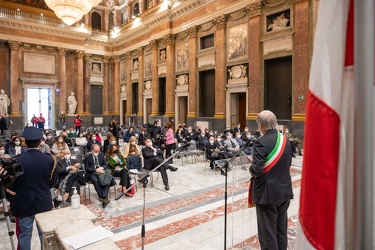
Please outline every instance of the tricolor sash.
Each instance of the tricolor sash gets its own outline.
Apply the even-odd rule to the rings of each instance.
[[[263,172],[264,174],[271,170],[279,160],[283,153],[286,145],[286,140],[287,142],[286,136],[278,132],[277,140],[276,144],[274,148],[271,152],[266,158],[265,160],[266,160]],[[256,205],[255,204],[252,199],[252,197],[253,179],[256,177],[251,177],[250,182],[248,194],[248,208],[253,207]]]

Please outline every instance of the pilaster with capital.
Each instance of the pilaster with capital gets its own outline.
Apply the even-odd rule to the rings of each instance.
[[[113,82],[112,87],[113,85],[112,94],[113,98],[112,99],[112,114],[115,116],[119,116],[120,114],[120,69],[120,58],[119,56],[115,56],[113,57],[112,57],[114,64],[114,71]]]
[[[110,115],[110,104],[109,99],[110,101],[109,94],[109,61],[110,57],[106,56],[104,56],[103,59],[104,76],[103,83],[103,115]]]
[[[8,41],[8,44],[10,48],[10,97],[11,103],[10,110],[10,114],[13,116],[21,116],[20,112],[19,85],[19,48],[22,44],[20,42],[12,41]]]
[[[167,56],[166,63],[166,93],[170,94],[174,93],[175,87],[175,37],[173,34],[169,34],[164,37],[166,41],[166,52]],[[174,117],[175,113],[175,96],[174,94],[170,96],[166,96],[166,111],[165,116],[170,117]]]
[[[225,92],[227,79],[226,62],[226,33],[227,17],[225,14],[214,19],[212,23],[216,26],[215,35],[215,44],[216,50],[221,52],[215,54],[215,67],[216,65],[215,74],[215,97],[216,95],[215,104],[215,113],[214,118],[225,118],[225,107],[226,103]]]
[[[110,11],[108,10],[103,11],[105,12],[104,19],[104,31],[108,32],[109,30],[109,15]]]
[[[143,55],[144,49],[145,48],[141,47],[139,48],[138,49],[138,72],[138,111],[137,116],[142,117],[143,117],[143,99],[144,81],[144,64]]]
[[[60,113],[62,110],[65,114],[66,112],[67,94],[67,90],[66,71],[66,53],[68,50],[64,48],[58,48],[59,60],[59,79],[60,83],[59,102],[59,109]]]
[[[83,61],[84,51],[77,50],[76,52],[77,60],[77,91],[76,89],[77,95],[76,93],[78,105],[77,106],[77,114],[83,114],[84,107],[84,103],[83,86],[84,77],[83,74]]]
[[[132,99],[132,90],[131,75],[131,71],[132,59],[131,52],[127,52],[125,55],[126,72],[127,76],[126,91],[127,100],[126,103],[126,116],[130,116],[130,115],[132,112],[132,104],[133,106]]]
[[[199,30],[197,26],[193,26],[188,29],[189,35],[189,42],[188,40],[189,48],[189,62],[188,66],[189,72],[189,90],[188,103],[189,101],[188,110],[188,115],[186,115],[190,118],[194,118],[197,117],[197,112],[198,114],[197,107],[197,94],[198,96],[197,89],[197,73],[198,75],[197,66],[197,55],[198,39],[197,41],[198,34],[198,30]]]
[[[248,6],[247,10],[249,13],[248,26],[248,30],[251,31],[252,36],[248,36],[248,43],[249,73],[249,89],[252,90],[248,92],[248,110],[247,119],[251,120],[255,120],[257,117],[257,115],[261,109],[261,100],[260,98],[263,94],[261,75],[261,59],[262,57],[260,45],[261,25],[261,15],[260,17],[261,9],[260,11],[261,6],[257,2]]]
[[[90,100],[90,77],[90,60],[91,54],[87,53],[85,53],[84,58],[84,96],[85,100]],[[84,114],[87,115],[91,115],[91,102],[89,101],[85,101],[84,106]]]
[[[159,56],[158,45],[158,41],[153,39],[150,43],[152,48],[152,109],[151,116],[158,116],[159,114],[159,88],[158,69],[158,60]]]

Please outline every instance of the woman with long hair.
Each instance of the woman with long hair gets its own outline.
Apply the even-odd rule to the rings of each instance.
[[[172,150],[176,149],[175,148],[175,140],[174,131],[172,123],[168,122],[166,124],[167,128],[166,135],[165,133],[166,149],[166,158],[170,157],[172,154]],[[171,158],[168,163],[171,164],[173,164],[173,162]]]
[[[111,170],[113,176],[116,177],[120,177],[120,184],[122,187],[122,192],[125,193],[126,189],[130,188],[130,178],[128,170],[126,166],[126,161],[123,156],[119,151],[117,145],[110,145],[106,153],[106,159]],[[133,197],[133,195],[129,192],[125,194],[125,195],[129,197]]]
[[[64,156],[64,150],[69,150],[69,145],[68,147],[67,142],[66,144],[62,135],[59,135],[56,140],[52,147],[52,153],[57,157],[63,158]]]
[[[136,169],[139,171],[141,171],[142,166],[141,151],[139,147],[136,142],[137,142],[137,140],[135,136],[131,136],[129,140],[129,143],[125,144],[125,146],[123,150],[123,155],[127,160],[127,165],[129,169]]]

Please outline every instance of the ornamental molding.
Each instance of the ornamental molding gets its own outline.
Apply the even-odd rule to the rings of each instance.
[[[232,66],[229,70],[228,68],[229,77],[229,81],[233,79],[247,78],[247,66],[241,65],[234,65],[236,66]]]

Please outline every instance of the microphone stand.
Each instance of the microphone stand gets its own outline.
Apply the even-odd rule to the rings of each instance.
[[[225,162],[225,164],[221,169],[225,168],[225,192],[224,201],[225,199],[224,212],[224,250],[226,249],[227,233],[227,208],[228,190],[228,174],[227,176],[229,164],[240,154],[248,147],[250,146],[251,140],[248,141],[248,142],[237,151],[235,153],[230,159]]]
[[[146,193],[146,189],[148,181],[148,179],[147,179],[150,175],[151,174],[157,170],[163,165],[171,159],[180,151],[183,149],[187,149],[190,145],[190,143],[188,143],[183,146],[179,148],[177,148],[175,152],[156,167],[144,174],[141,178],[137,180],[138,183],[142,183],[143,189],[143,213],[141,233],[142,243],[142,248],[140,249],[144,250],[145,230],[145,213]],[[124,190],[126,191],[121,193],[115,197],[115,201],[119,199],[123,196],[134,187],[133,186],[132,184],[128,189]],[[137,183],[133,184],[136,185],[136,184]]]
[[[5,219],[7,225],[8,233],[9,238],[10,236],[10,241],[12,250],[14,250],[16,249],[15,244],[13,240],[14,231],[12,229],[9,217],[10,215],[10,211],[9,213],[7,203],[5,189],[4,185],[0,180],[0,196],[3,206],[4,213]]]

